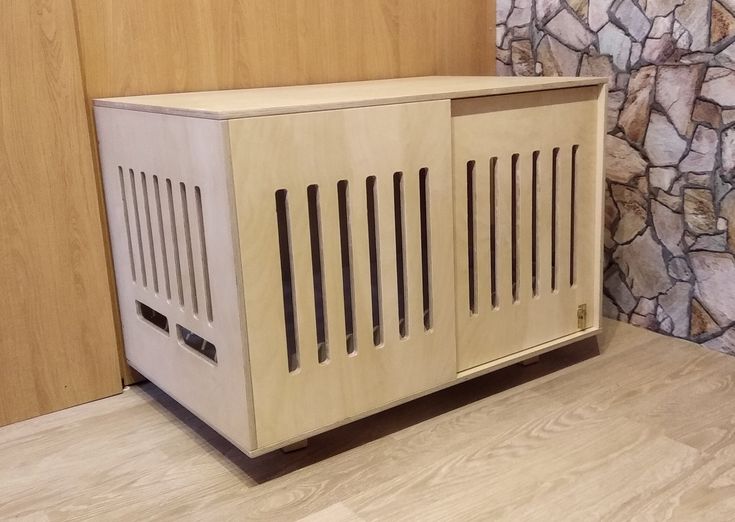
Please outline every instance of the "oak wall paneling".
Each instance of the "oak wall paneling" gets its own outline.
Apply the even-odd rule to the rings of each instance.
[[[0,287],[5,307],[0,328],[0,426],[122,391],[114,325],[114,305],[111,298],[90,131],[85,111],[84,94],[71,0],[3,0],[0,4],[0,222]]]
[[[494,69],[494,1],[478,0],[208,0],[75,0],[84,73],[88,96],[92,98],[170,92],[225,89],[428,75],[490,75]]]

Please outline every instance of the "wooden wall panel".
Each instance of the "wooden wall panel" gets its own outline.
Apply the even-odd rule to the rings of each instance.
[[[0,213],[0,289],[4,310],[0,323],[0,426],[5,424],[119,392],[121,388],[120,373],[100,211],[71,0],[1,0],[0,5]]]
[[[494,0],[88,0],[76,0],[84,72],[89,97],[97,97],[342,81],[437,74],[492,74],[494,66]]]

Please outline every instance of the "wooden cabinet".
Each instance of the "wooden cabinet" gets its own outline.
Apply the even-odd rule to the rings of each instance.
[[[130,364],[252,456],[599,331],[604,79],[428,77],[325,85],[120,98],[97,100],[95,111],[126,353]],[[587,317],[577,318],[583,304]]]

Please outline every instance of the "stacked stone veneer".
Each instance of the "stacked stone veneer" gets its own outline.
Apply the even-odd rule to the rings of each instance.
[[[604,76],[609,78],[607,161],[604,314],[664,333],[693,340],[720,351],[735,353],[735,106],[735,0],[497,0],[497,71],[498,75]]]

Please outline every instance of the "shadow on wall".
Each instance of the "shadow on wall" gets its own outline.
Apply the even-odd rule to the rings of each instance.
[[[497,0],[497,74],[502,75],[598,76],[609,77],[605,251],[606,255],[604,315],[668,334],[695,341],[717,350],[735,355],[735,134],[735,0]]]

